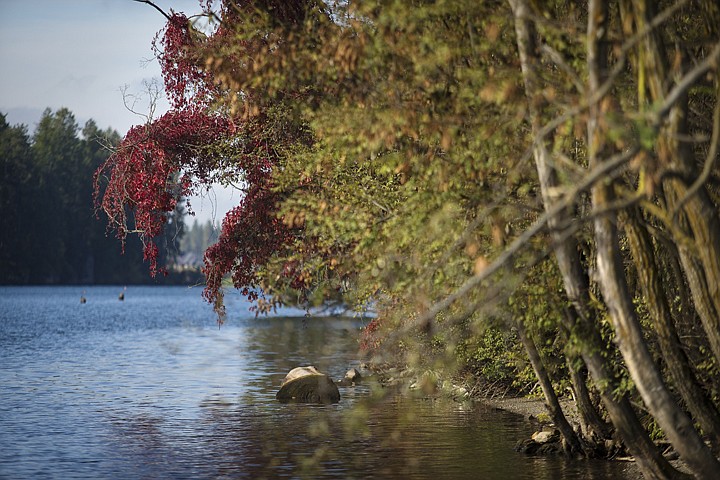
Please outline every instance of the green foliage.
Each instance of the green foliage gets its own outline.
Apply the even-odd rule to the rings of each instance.
[[[523,360],[523,352],[519,346],[519,342],[515,334],[495,327],[489,327],[482,333],[467,339],[458,345],[457,354],[460,359],[469,369],[488,382],[497,382],[506,385],[522,386],[534,378],[532,371],[528,369],[527,362]]]
[[[231,109],[274,116],[282,123],[306,124],[313,141],[286,147],[272,178],[283,198],[279,212],[286,224],[303,228],[295,244],[271,258],[258,272],[263,290],[272,300],[313,305],[339,298],[357,307],[371,301],[381,317],[379,336],[402,328],[430,304],[452,293],[470,276],[478,272],[536,217],[540,209],[534,165],[524,155],[529,131],[521,114],[526,103],[517,72],[512,17],[505,2],[440,2],[411,7],[404,1],[385,1],[375,5],[348,2],[333,7],[332,21],[322,10],[308,9],[302,22],[289,26],[266,15],[245,17],[232,24],[233,40],[206,52],[209,71],[231,91],[248,91],[253,95],[230,95],[216,99]],[[557,271],[528,268],[532,258],[519,257],[514,271],[505,270],[494,279],[496,289],[474,291],[452,307],[436,335],[419,334],[388,342],[408,355],[416,347],[436,355],[479,342],[478,352],[456,355],[460,362],[482,363],[491,379],[508,378],[522,370],[521,381],[527,381],[528,365],[518,360],[518,346],[508,339],[502,355],[481,356],[501,344],[486,335],[485,315],[475,315],[468,327],[455,328],[456,322],[479,308],[488,311],[504,304],[505,290],[515,289],[531,276],[525,294],[545,299],[545,284],[555,285],[552,297],[522,309],[526,320],[547,332],[557,327],[557,313],[551,309],[562,302]],[[299,273],[303,291],[294,293],[298,284],[283,274],[290,268]],[[235,56],[254,66],[247,70],[232,68]],[[554,41],[558,49],[570,40],[558,32]],[[258,32],[265,31],[268,42],[257,42]],[[507,313],[515,315],[523,308],[518,305]],[[543,249],[545,240],[539,238],[534,245]],[[557,357],[558,345],[550,345],[553,355]]]

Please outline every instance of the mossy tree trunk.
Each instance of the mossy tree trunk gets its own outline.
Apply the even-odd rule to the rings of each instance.
[[[654,445],[633,410],[626,395],[616,398],[613,390],[614,380],[607,367],[600,335],[589,313],[588,282],[583,270],[577,245],[572,237],[564,238],[559,229],[560,221],[554,220],[549,225],[554,237],[554,253],[560,269],[565,289],[574,310],[576,323],[566,325],[573,336],[577,334],[582,356],[599,391],[604,405],[613,424],[619,431],[626,445],[636,458],[640,469],[646,477],[656,479],[681,478],[681,474],[671,466]],[[534,30],[530,20],[532,12],[527,3],[521,0],[509,0],[515,19],[515,30],[522,73],[529,106],[534,143],[533,152],[545,209],[550,210],[553,200],[551,191],[558,186],[557,175],[552,167],[553,163],[546,145],[546,139],[538,138],[542,127],[542,113],[537,103],[541,89],[536,71],[539,60]],[[572,219],[573,213],[569,211],[564,214]]]
[[[697,477],[705,479],[717,478],[717,474],[720,470],[720,464],[703,442],[690,419],[680,408],[665,385],[645,342],[639,323],[635,315],[623,273],[617,238],[616,219],[613,214],[606,214],[597,218],[595,222],[598,274],[605,302],[608,308],[616,337],[616,341],[632,378],[650,413],[657,421],[677,451]],[[598,185],[593,190],[593,205],[598,210],[604,210],[611,202],[613,197],[609,185]]]
[[[700,386],[680,342],[670,308],[663,287],[649,234],[642,224],[637,210],[631,210],[625,217],[625,230],[637,273],[642,294],[652,320],[652,324],[656,333],[665,363],[675,386],[693,416],[699,423],[702,429],[710,438],[715,450],[720,446],[720,414],[715,406]]]
[[[695,157],[689,144],[678,139],[688,138],[687,121],[689,115],[687,95],[682,94],[669,108],[667,122],[657,139],[656,145],[657,163],[642,165],[647,183],[662,183],[670,230],[679,246],[683,268],[686,274],[695,306],[700,318],[716,361],[720,363],[720,217],[703,183],[693,193],[684,179],[694,182],[699,176],[695,163]],[[655,3],[644,0],[621,0],[620,9],[626,34],[647,30],[633,60],[639,77],[643,79],[639,84],[640,109],[647,103],[660,104],[666,100],[670,83],[666,79],[671,78],[666,47],[657,29],[651,28],[655,13]],[[720,21],[716,8],[705,2],[703,7],[711,24]],[[660,180],[659,174],[665,169],[673,171],[673,175]],[[720,129],[717,106],[713,130]],[[715,158],[708,158],[705,162],[714,162]],[[717,47],[710,54],[718,55]],[[692,248],[687,244],[689,239],[693,242]],[[682,221],[673,224],[677,218]],[[676,57],[682,53],[676,51]]]
[[[707,479],[716,478],[720,468],[720,464],[707,447],[694,427],[692,421],[675,401],[665,384],[661,374],[650,353],[634,309],[624,273],[618,238],[616,211],[613,207],[615,201],[614,186],[611,182],[601,182],[592,187],[592,205],[595,212],[594,233],[597,258],[598,279],[615,335],[615,339],[630,374],[650,414],[654,417],[684,461],[698,478]],[[616,114],[611,102],[603,101],[599,93],[607,73],[607,52],[604,47],[607,33],[607,4],[598,0],[590,0],[588,8],[587,52],[589,95],[597,101],[589,106],[588,127],[588,163],[591,168],[596,167],[612,154],[612,146],[607,143],[608,133],[601,120]]]
[[[529,335],[523,322],[519,320],[516,324],[519,337],[524,347],[529,359],[534,372],[541,386],[545,399],[545,404],[554,423],[559,430],[565,441],[565,447],[569,454],[583,454],[584,451],[581,443],[563,412],[551,381],[535,343]]]

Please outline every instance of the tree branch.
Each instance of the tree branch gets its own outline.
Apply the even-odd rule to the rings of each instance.
[[[718,43],[704,60],[693,69],[685,75],[681,82],[676,85],[668,94],[662,106],[654,115],[657,123],[659,124],[680,98],[683,95],[692,87],[699,78],[713,68],[717,68],[720,63],[720,43]]]
[[[720,141],[720,96],[716,102],[713,118],[713,128],[711,141],[703,169],[699,177],[693,183],[682,198],[678,201],[673,210],[671,218],[674,222],[680,210],[700,189],[709,178],[712,172],[713,167],[715,163]]]
[[[453,293],[436,303],[424,313],[404,326],[401,330],[406,332],[417,326],[428,324],[441,312],[448,308],[452,303],[466,295],[473,289],[507,264],[531,239],[545,228],[550,220],[561,214],[575,202],[579,194],[586,191],[598,181],[604,179],[606,175],[621,167],[639,151],[639,147],[635,146],[625,152],[615,155],[601,163],[587,174],[585,178],[562,199],[553,205],[529,228],[518,237],[491,263],[485,269],[471,277]]]
[[[149,5],[156,9],[159,12],[169,21],[171,20],[171,16],[164,11],[157,5],[151,1],[149,0],[132,0],[139,3],[144,3]]]

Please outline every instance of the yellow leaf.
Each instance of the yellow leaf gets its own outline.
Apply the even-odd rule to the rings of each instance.
[[[482,256],[480,256],[475,260],[474,271],[475,275],[479,275],[487,268],[488,264],[488,262],[486,258]]]

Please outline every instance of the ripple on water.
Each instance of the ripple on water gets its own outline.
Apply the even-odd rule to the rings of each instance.
[[[623,478],[622,470],[602,464],[522,457],[511,450],[516,438],[529,432],[518,417],[485,408],[394,398],[370,403],[366,387],[343,389],[341,403],[327,406],[281,405],[274,399],[283,376],[294,366],[312,364],[337,379],[358,362],[355,334],[363,323],[357,320],[255,319],[238,297],[229,295],[230,322],[218,329],[211,308],[200,300],[200,290],[177,287],[127,287],[124,303],[116,300],[121,287],[0,287],[0,456],[0,477],[25,478],[480,478],[490,479]],[[78,300],[83,289],[88,302],[82,306]]]

